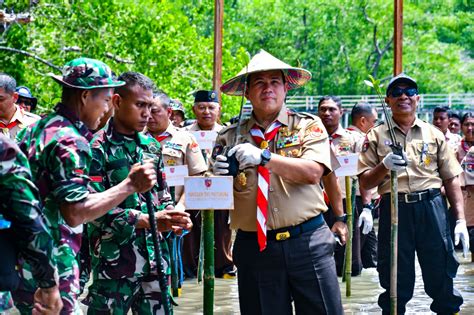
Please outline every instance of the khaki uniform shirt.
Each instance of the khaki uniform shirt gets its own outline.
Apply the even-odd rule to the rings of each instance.
[[[192,132],[195,131],[200,131],[202,130],[199,126],[197,122],[196,122],[191,125],[185,128],[185,130]],[[205,153],[206,156],[205,157],[207,162],[208,162],[211,156],[212,150],[206,149],[201,151],[203,151],[203,155]],[[223,126],[218,124],[219,123],[215,123],[211,131],[215,131],[218,132],[224,128]]]
[[[445,138],[449,146],[453,151],[454,152],[456,152],[459,146],[462,139],[462,138],[460,135],[451,133],[448,129],[445,135]]]
[[[360,153],[362,150],[366,134],[361,130],[357,127],[353,125],[351,125],[346,129],[358,135],[357,136],[356,151],[354,152]],[[379,196],[377,192],[377,188],[372,188],[374,189],[369,190],[370,196],[371,194],[371,199],[374,200],[379,198]],[[356,190],[357,194],[355,195],[360,196],[359,183],[358,179],[356,183],[357,187]],[[344,185],[344,189],[345,191],[345,187]]]
[[[336,156],[342,156],[354,153],[360,152],[360,151],[364,138],[358,134],[352,131],[344,129],[341,125],[333,132],[329,137],[332,149],[333,149]],[[342,199],[346,198],[345,177],[338,177],[339,186],[340,186],[342,194]],[[360,197],[360,193],[357,181],[356,183],[356,195]]]
[[[463,187],[464,207],[465,214],[467,226],[474,226],[474,146],[469,147],[462,141],[459,146],[457,153],[458,160],[459,160],[463,169],[463,175],[459,178],[461,178],[461,186]]]
[[[397,142],[400,142],[406,153],[409,161],[406,170],[398,172],[398,187],[399,193],[408,193],[426,190],[433,188],[441,188],[443,180],[449,179],[461,174],[462,170],[453,152],[449,147],[442,132],[432,125],[416,118],[408,133],[404,134],[400,127],[392,120]],[[390,147],[391,142],[387,124],[382,123],[369,131],[365,140],[359,160],[358,168],[359,174],[372,169],[382,162],[383,158],[393,150]],[[390,193],[390,176],[388,172],[386,177],[378,187],[379,194]]]
[[[272,152],[287,157],[306,159],[320,163],[326,168],[325,174],[331,172],[331,151],[327,133],[321,121],[318,117],[308,114],[289,112],[284,105],[277,118],[282,125],[274,139],[270,141],[268,149]],[[324,203],[322,189],[319,184],[307,185],[292,183],[271,172],[268,196],[268,205],[267,226],[269,230],[296,225],[304,222],[327,210],[326,204]],[[239,174],[234,180],[234,211],[230,211],[231,219],[231,228],[246,231],[257,231],[256,219],[258,179],[257,166],[244,169],[246,180],[242,181]],[[240,136],[239,143],[248,142],[256,145],[250,134],[251,128],[257,123],[253,115],[251,117],[240,122]],[[237,124],[233,124],[220,132],[215,143],[225,146],[233,144]]]
[[[203,156],[194,136],[190,133],[186,131],[173,126],[171,122],[165,132],[169,135],[161,141],[162,151],[164,163],[164,166],[174,166],[187,165],[189,175],[192,176],[206,171],[208,168]],[[175,200],[177,204],[180,200],[184,190],[184,186],[175,186]]]
[[[41,117],[37,115],[24,110],[15,104],[16,110],[13,116],[9,122],[4,124],[0,122],[0,129],[2,133],[11,139],[15,140],[17,133],[24,128],[28,126],[41,119]]]

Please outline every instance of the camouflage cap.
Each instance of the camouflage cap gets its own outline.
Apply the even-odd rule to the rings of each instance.
[[[125,81],[120,81],[115,79],[110,68],[104,63],[98,60],[87,58],[77,58],[67,63],[63,68],[61,76],[50,74],[51,77],[63,86],[80,89],[110,88],[125,85]]]
[[[181,111],[183,114],[184,117],[185,113],[185,112],[183,104],[178,100],[176,99],[171,99],[170,104],[170,108],[174,111]]]

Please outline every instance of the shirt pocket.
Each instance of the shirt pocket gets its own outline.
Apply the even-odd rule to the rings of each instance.
[[[162,152],[163,152],[164,165],[167,166],[182,165],[183,157],[183,152],[180,150],[165,147]]]
[[[412,162],[416,165],[422,169],[429,170],[427,171],[432,171],[437,169],[437,157],[438,147],[436,142],[423,141],[417,140],[413,140],[410,145],[412,150]]]
[[[250,191],[253,189],[257,189],[257,183],[258,173],[256,169],[258,169],[255,167],[250,167],[243,170],[240,170],[237,175],[234,179],[234,193],[241,193]]]

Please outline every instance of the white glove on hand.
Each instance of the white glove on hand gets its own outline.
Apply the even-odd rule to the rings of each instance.
[[[382,162],[386,168],[392,171],[401,171],[406,169],[406,165],[405,165],[408,160],[406,156],[405,152],[403,152],[403,157],[400,156],[391,152],[385,156]]]
[[[462,219],[456,221],[456,225],[454,230],[455,244],[456,245],[458,245],[460,240],[461,240],[463,248],[463,254],[464,258],[467,258],[467,256],[469,249],[469,236],[466,224],[466,220]]]
[[[373,223],[372,210],[368,208],[363,208],[363,209],[359,217],[358,224],[359,229],[362,225],[363,222],[364,224],[364,228],[363,226],[362,232],[365,236],[367,234],[372,230],[373,226]]]
[[[245,143],[243,144],[239,144],[234,147],[229,151],[229,155],[235,154],[236,157],[239,162],[239,168],[242,169],[251,166],[259,165],[261,162],[261,158],[262,150],[253,145],[249,143]]]
[[[214,163],[212,167],[213,174],[216,175],[223,175],[228,174],[229,171],[228,170],[229,165],[230,164],[226,163],[227,159],[227,157],[223,155],[218,155],[216,156],[216,160]]]
[[[184,205],[185,204],[179,203],[175,205],[174,210],[181,211],[185,211],[186,209]]]

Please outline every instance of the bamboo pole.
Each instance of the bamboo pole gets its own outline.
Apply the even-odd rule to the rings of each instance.
[[[213,314],[214,300],[214,281],[215,277],[214,272],[214,210],[211,209],[201,212],[202,219],[204,247],[204,299],[203,312],[205,315],[209,315]],[[224,7],[223,0],[215,0],[214,29],[214,56],[213,79],[213,89],[217,91],[219,100],[221,100],[220,91],[222,72],[222,39],[223,17],[223,11]]]
[[[391,244],[390,279],[391,277],[390,286],[390,313],[393,315],[397,315],[397,306],[398,302],[397,291],[397,280],[398,258],[398,186],[397,171],[390,171],[391,182]],[[394,3],[394,76],[395,76],[402,72],[403,25],[403,0],[395,0]]]
[[[352,262],[352,243],[353,225],[352,218],[353,216],[352,209],[351,186],[350,177],[345,175],[346,203],[347,224],[348,234],[346,243],[345,254],[345,270],[346,292],[346,296],[349,297],[351,296],[351,284]]]

